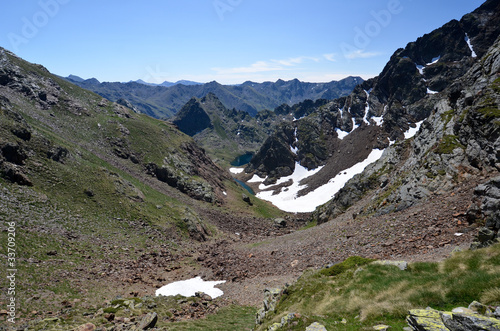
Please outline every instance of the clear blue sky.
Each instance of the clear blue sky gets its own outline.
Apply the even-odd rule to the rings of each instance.
[[[235,84],[250,80],[259,82],[298,78],[302,81],[323,82],[340,79],[349,75],[359,75],[366,79],[378,75],[395,50],[453,19],[459,19],[482,4],[484,0],[341,0],[89,0],[13,0],[3,2],[0,14],[0,46],[10,50],[28,61],[42,64],[54,73],[65,76],[72,74],[87,78],[95,77],[101,81],[126,81],[140,79],[155,83],[185,79],[201,82],[216,81],[226,84]]]

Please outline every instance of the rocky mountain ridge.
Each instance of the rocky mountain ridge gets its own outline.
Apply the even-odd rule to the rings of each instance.
[[[367,212],[387,213],[406,208],[430,197],[437,192],[446,192],[459,183],[474,177],[495,175],[500,169],[500,129],[499,110],[500,100],[500,39],[497,39],[480,60],[475,62],[464,75],[453,81],[440,94],[430,97],[427,105],[433,105],[434,110],[422,124],[414,139],[400,143],[388,149],[379,161],[368,169],[358,178],[340,192],[334,200],[317,211],[315,216],[321,222],[343,210],[350,204],[350,199],[357,196],[368,188],[380,187],[377,192],[378,198]]]
[[[255,173],[265,180],[264,184],[273,184],[279,178],[293,173],[297,163],[311,170],[323,166],[316,174],[301,182],[305,187],[300,194],[306,194],[323,185],[345,170],[367,158],[371,151],[388,149],[387,154],[392,153],[404,158],[408,150],[404,147],[412,141],[406,140],[416,134],[420,127],[419,139],[433,140],[431,144],[419,149],[419,153],[426,156],[433,146],[441,147],[441,155],[452,152],[447,149],[462,145],[465,151],[472,153],[473,149],[465,138],[459,139],[460,133],[449,126],[443,136],[442,125],[430,124],[431,120],[443,118],[447,125],[456,124],[456,130],[472,132],[475,125],[485,125],[469,119],[471,107],[488,113],[485,118],[494,119],[497,97],[494,84],[498,70],[494,63],[496,39],[500,33],[500,9],[497,1],[487,1],[472,13],[464,16],[460,21],[453,21],[396,51],[380,75],[357,86],[349,96],[337,99],[325,105],[311,105],[304,117],[292,122],[282,124],[269,138],[247,167],[246,172]],[[492,146],[496,146],[496,130],[494,125],[483,129],[489,136],[484,136],[473,153],[487,159],[490,166],[498,156]],[[390,180],[396,178],[389,172],[394,168],[389,165],[379,167],[379,177],[386,173]],[[445,171],[433,169],[431,177],[439,177]],[[268,186],[276,194],[286,188]],[[484,88],[489,96],[482,99],[478,95]],[[466,111],[457,117],[458,107]],[[340,194],[336,199],[342,201],[347,199]],[[415,196],[428,195],[417,190]],[[447,163],[449,160],[442,159],[434,163]],[[467,121],[461,124],[456,122],[461,119]],[[484,105],[490,112],[481,110]],[[323,221],[329,218],[324,214]],[[406,176],[412,173],[408,169]]]
[[[168,118],[176,114],[192,97],[201,98],[210,93],[214,93],[227,108],[242,110],[254,116],[260,111],[266,109],[273,109],[284,103],[291,105],[307,99],[334,98],[349,94],[356,85],[363,81],[361,77],[348,77],[342,80],[325,83],[309,83],[301,82],[297,79],[286,82],[282,80],[273,83],[269,82],[262,83],[246,82],[240,85],[222,85],[214,81],[209,83],[198,85],[190,85],[178,84],[169,87],[161,86],[149,86],[135,82],[121,83],[100,82],[95,79],[81,81],[77,79],[70,81],[79,86],[92,91],[112,101],[123,99],[132,104],[138,111],[156,118]]]
[[[252,117],[247,112],[234,109],[230,110],[225,107],[215,94],[211,93],[200,99],[192,98],[170,121],[183,132],[193,137],[195,141],[217,159],[228,162],[241,155],[256,153],[267,138],[281,122],[290,121],[295,117],[303,116],[303,113],[309,104],[327,104],[326,100],[320,99],[315,102],[307,100],[292,107],[284,104],[272,111],[268,110],[262,110]]]

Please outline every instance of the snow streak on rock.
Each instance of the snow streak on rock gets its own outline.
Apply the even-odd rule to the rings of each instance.
[[[474,50],[472,45],[470,39],[466,33],[465,38],[465,40],[467,43],[470,49],[472,54],[470,55],[474,58],[478,57],[477,56],[477,55]]]

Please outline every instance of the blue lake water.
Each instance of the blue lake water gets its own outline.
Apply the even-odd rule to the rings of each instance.
[[[255,195],[255,192],[247,185],[243,182],[237,179],[234,179],[237,183],[248,191],[251,195]]]
[[[248,153],[241,155],[236,158],[230,163],[231,165],[236,167],[245,165],[249,163],[252,158],[254,154],[249,152]]]

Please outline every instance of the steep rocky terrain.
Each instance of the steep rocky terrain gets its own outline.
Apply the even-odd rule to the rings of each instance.
[[[390,199],[381,199],[384,205],[397,200],[398,207],[384,206],[386,211],[405,207],[446,185],[450,178],[461,178],[464,172],[487,171],[498,163],[498,128],[494,123],[497,116],[497,92],[496,40],[499,34],[500,9],[497,1],[487,1],[484,5],[458,21],[454,20],[396,51],[379,76],[359,84],[350,95],[324,104],[310,104],[303,118],[281,125],[264,144],[246,169],[247,174],[254,172],[268,184],[275,183],[278,178],[293,174],[297,163],[306,169],[322,169],[302,182],[303,187],[299,196],[319,188],[347,169],[366,159],[372,151],[387,149],[384,159],[371,173],[366,173],[363,181],[355,180],[331,203],[320,210],[315,217],[322,222],[337,214],[333,205],[344,204],[343,209],[364,191],[383,185],[386,190],[409,191],[401,197],[389,192]],[[408,164],[397,173],[392,170],[407,159]],[[283,192],[284,188],[269,186],[276,193]],[[427,171],[414,169],[416,162]],[[462,157],[458,157],[456,147],[463,151]],[[420,130],[415,140],[409,140]]]
[[[212,155],[216,157],[219,162],[226,165],[240,155],[255,153],[262,145],[265,140],[280,122],[293,119],[292,114],[276,111],[262,110],[253,117],[246,112],[233,109],[227,109],[220,101],[215,94],[210,93],[201,99],[192,98],[170,121],[183,132],[193,137],[195,141]],[[283,104],[279,109],[289,106]]]
[[[423,122],[417,135],[411,140],[399,143],[388,149],[379,162],[373,166],[339,193],[333,201],[316,212],[316,216],[322,222],[327,215],[335,215],[351,203],[368,189],[378,187],[379,198],[364,212],[388,213],[395,210],[401,210],[430,197],[437,192],[450,190],[458,183],[470,180],[479,176],[489,176],[500,170],[500,147],[499,106],[500,40],[496,39],[487,51],[478,48],[479,54],[474,63],[465,65],[467,71],[457,79],[449,81],[441,92],[415,104],[423,108],[433,108],[431,113]],[[461,20],[467,22],[481,13],[481,9]],[[490,2],[485,4],[482,8],[489,8]],[[446,75],[441,81],[448,79],[450,75]]]
[[[267,109],[273,109],[285,103],[291,105],[307,99],[317,100],[321,98],[332,99],[349,94],[355,86],[363,80],[359,77],[348,77],[342,80],[325,83],[309,83],[301,82],[296,79],[286,82],[282,80],[273,83],[269,82],[262,83],[246,82],[240,85],[224,85],[214,82],[198,85],[190,85],[178,84],[170,87],[160,86],[149,86],[135,82],[123,83],[101,83],[95,79],[90,79],[82,81],[77,80],[71,81],[84,88],[92,91],[112,101],[124,99],[129,102],[141,112],[157,118],[169,118],[178,112],[192,97],[201,98],[210,93],[214,93],[227,108],[242,110],[253,116],[259,111]]]

